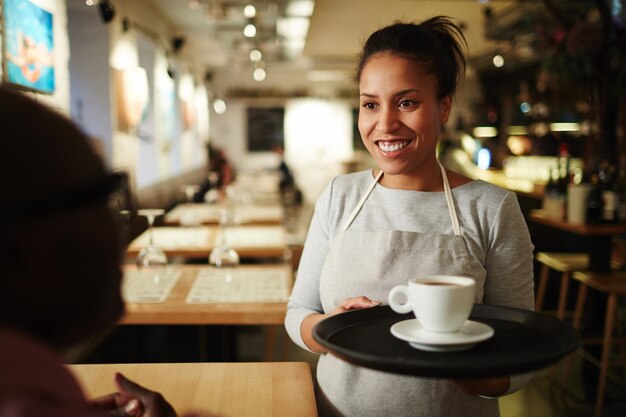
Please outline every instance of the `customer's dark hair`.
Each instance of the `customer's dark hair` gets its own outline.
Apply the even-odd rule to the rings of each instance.
[[[457,84],[464,74],[466,64],[465,60],[464,51],[467,47],[467,42],[460,28],[447,17],[443,16],[436,16],[418,24],[397,22],[373,33],[367,40],[360,55],[356,73],[356,82],[360,80],[364,66],[373,55],[380,53],[390,53],[419,61],[426,72],[433,75],[437,80],[439,98],[454,94]]]

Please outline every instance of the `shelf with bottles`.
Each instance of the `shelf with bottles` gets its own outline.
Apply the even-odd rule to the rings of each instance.
[[[599,165],[598,170],[592,174],[591,182],[592,186],[586,201],[586,222],[590,224],[605,224],[626,223],[626,167],[620,167],[619,172],[613,164],[603,160]]]

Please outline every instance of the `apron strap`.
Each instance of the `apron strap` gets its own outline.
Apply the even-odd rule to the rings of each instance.
[[[441,171],[443,181],[444,189],[450,216],[452,223],[455,235],[460,235],[460,228],[454,201],[449,183],[446,172],[443,166],[438,161]]]
[[[365,194],[363,195],[357,205],[353,210],[349,217],[341,230],[345,232],[351,224],[356,217],[367,199],[382,176],[383,176],[383,171],[381,170],[369,187]]]
[[[445,195],[453,228],[455,235],[461,235],[460,228],[454,201],[449,183],[446,172],[442,165],[438,162],[441,171]],[[380,179],[383,175],[383,171],[381,170],[362,197],[342,227],[342,231],[346,231],[349,227],[360,211],[365,202],[373,190]]]

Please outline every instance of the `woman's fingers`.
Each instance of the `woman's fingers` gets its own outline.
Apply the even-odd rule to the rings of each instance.
[[[364,296],[359,297],[351,298],[345,300],[334,310],[332,314],[336,314],[352,310],[365,308],[369,308],[381,305],[381,302],[372,300]]]

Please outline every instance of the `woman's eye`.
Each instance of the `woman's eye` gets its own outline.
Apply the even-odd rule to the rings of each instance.
[[[413,100],[402,100],[399,104],[400,107],[408,107],[416,105],[416,102]]]
[[[362,104],[362,107],[368,109],[374,109],[376,108],[376,104],[371,102],[366,102]]]

